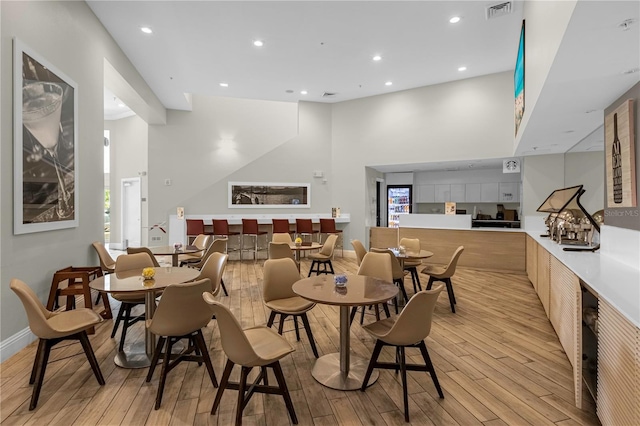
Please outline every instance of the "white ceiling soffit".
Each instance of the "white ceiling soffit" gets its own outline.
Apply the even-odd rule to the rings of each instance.
[[[109,89],[105,87],[104,90],[104,120],[117,120],[135,115],[135,113],[122,101],[115,96]]]
[[[536,105],[529,118],[514,155],[527,155],[565,153],[603,124],[603,110],[640,80],[640,26],[638,22],[640,15],[640,1],[578,1],[556,56]],[[621,24],[629,18],[636,20],[625,31]],[[634,73],[624,73],[635,68]]]
[[[514,66],[522,14],[522,5],[514,1],[511,14],[487,20],[485,16],[487,3],[480,1],[243,1],[89,1],[88,4],[166,108],[185,110],[191,109],[184,94],[204,95],[295,102],[300,100],[332,103],[511,70]],[[149,26],[154,32],[146,35],[140,31],[141,26]],[[456,25],[448,22],[453,15],[463,18]],[[257,38],[265,42],[259,49],[252,44]],[[373,55],[381,55],[381,61],[373,61]],[[468,67],[464,72],[457,70],[462,66]]]
[[[368,166],[382,173],[401,172],[441,171],[456,171],[471,170],[498,169],[502,170],[503,166],[503,158],[496,158],[492,159],[469,160],[453,161],[448,161],[425,163],[401,164],[390,165]]]

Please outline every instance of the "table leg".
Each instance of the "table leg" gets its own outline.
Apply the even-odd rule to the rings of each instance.
[[[129,368],[133,369],[142,368],[148,368],[151,364],[151,360],[155,347],[155,336],[145,325],[145,338],[144,342],[140,342],[126,343],[123,351],[117,353],[114,360],[115,364],[123,368]],[[152,318],[156,308],[155,301],[155,291],[147,291],[145,294],[145,315],[147,319]]]
[[[334,353],[322,356],[316,362],[312,371],[312,376],[320,383],[331,388],[341,390],[353,390],[360,389],[368,366],[368,360],[350,354],[350,323],[349,318],[350,306],[340,306],[340,353]],[[378,372],[374,370],[369,381],[370,386],[378,379]]]
[[[173,253],[172,256],[172,266],[176,267],[180,265],[178,263],[179,257],[179,253]]]

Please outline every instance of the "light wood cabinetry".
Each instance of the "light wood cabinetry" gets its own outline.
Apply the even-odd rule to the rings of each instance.
[[[528,277],[537,293],[537,263],[538,245],[536,241],[531,237],[527,234],[526,241],[526,269]]]
[[[573,368],[575,405],[578,409],[582,407],[582,308],[580,283],[577,276],[555,257],[551,255],[550,260],[549,317],[564,350]]]
[[[550,255],[542,246],[538,245],[537,250],[537,270],[536,274],[537,280],[537,284],[536,289],[546,314],[549,318],[549,301],[550,279]]]
[[[597,392],[597,414],[603,425],[640,425],[640,329],[625,318],[617,309],[601,299],[598,305],[598,369]]]
[[[426,184],[422,185],[417,185],[417,203],[433,203],[435,200],[435,185],[431,184]]]

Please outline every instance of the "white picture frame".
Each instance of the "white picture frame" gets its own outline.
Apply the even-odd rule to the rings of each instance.
[[[79,213],[75,206],[79,206],[78,182],[78,86],[72,79],[18,39],[13,39],[14,100],[14,235],[77,227],[79,223]]]
[[[285,183],[263,182],[228,182],[228,208],[235,208],[311,208],[310,189],[311,185],[308,183]]]

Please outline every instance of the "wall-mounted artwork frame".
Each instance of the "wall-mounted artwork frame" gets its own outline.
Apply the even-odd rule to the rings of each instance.
[[[634,128],[633,99],[628,99],[605,117],[605,159],[607,208],[637,207],[635,144],[634,138],[635,132]]]
[[[14,38],[14,228],[14,234],[21,234],[77,227],[79,222],[77,209],[78,201],[78,169],[77,118],[78,94],[77,85],[73,80],[19,40]]]
[[[310,184],[306,183],[283,183],[261,182],[228,182],[228,208],[311,208],[310,193]]]
[[[525,21],[523,20],[520,34],[517,57],[514,74],[514,84],[515,106],[515,135],[517,135],[525,110]]]

